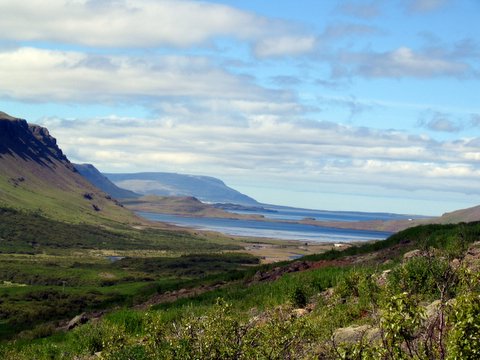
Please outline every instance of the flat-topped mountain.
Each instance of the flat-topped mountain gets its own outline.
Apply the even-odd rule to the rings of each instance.
[[[230,203],[248,205],[258,205],[257,201],[229,187],[222,181],[214,177],[160,172],[143,172],[145,173],[119,174],[105,174],[115,185],[142,195],[175,196],[181,196],[194,197],[204,202],[215,203]]]
[[[117,199],[122,199],[137,198],[141,196],[141,195],[129,190],[124,189],[117,186],[112,182],[97,169],[91,164],[73,164],[76,170],[84,177],[90,182],[98,188],[108,194]]]
[[[95,187],[80,175],[58,146],[55,138],[51,136],[46,128],[36,125],[30,124],[25,120],[0,112],[0,206],[37,211],[52,218],[74,222],[88,222],[95,223],[107,220],[121,221],[127,223],[136,219],[131,212],[125,209],[109,196]]]

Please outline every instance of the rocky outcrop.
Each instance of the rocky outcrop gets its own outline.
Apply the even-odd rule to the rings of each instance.
[[[0,192],[0,201],[3,205],[24,210],[38,210],[38,204],[42,202],[42,214],[56,219],[75,222],[80,221],[97,223],[106,218],[127,223],[140,220],[131,213],[122,208],[108,196],[90,183],[78,173],[59,147],[56,140],[45,127],[30,124],[25,120],[13,117],[4,113],[0,112],[0,188],[8,189]],[[96,214],[101,210],[102,219]]]
[[[464,260],[465,265],[471,270],[476,272],[480,270],[480,241],[474,242],[476,243],[471,244],[466,253]]]
[[[362,341],[371,342],[377,340],[379,340],[381,336],[381,332],[379,328],[368,325],[364,325],[358,326],[354,325],[349,327],[344,328],[340,328],[335,331],[332,338],[335,344],[352,344],[357,343]]]
[[[411,251],[410,251],[404,254],[403,256],[403,260],[406,261],[416,257],[421,257],[426,255],[426,253],[418,249],[416,249]]]
[[[71,164],[58,146],[55,138],[51,136],[46,128],[36,125],[28,124],[26,120],[15,118],[0,112],[0,156],[3,154],[15,155],[27,160],[32,160],[43,165],[52,166],[54,160],[61,161],[66,165],[73,169]]]
[[[298,262],[294,262],[287,266],[281,267],[276,267],[271,270],[265,271],[257,271],[257,272],[249,283],[255,283],[267,281],[274,281],[278,279],[282,276],[287,273],[302,271],[308,270],[313,267],[313,263],[305,261],[300,261]]]
[[[86,314],[87,313],[83,313],[81,314],[76,316],[70,320],[66,327],[68,329],[66,330],[71,330],[78,326],[79,326],[87,322],[89,319]]]

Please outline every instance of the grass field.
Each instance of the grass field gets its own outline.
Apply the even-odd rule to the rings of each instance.
[[[331,339],[337,328],[353,326],[383,327],[388,322],[397,322],[409,316],[420,319],[426,306],[436,300],[445,302],[456,297],[460,304],[474,304],[480,290],[474,274],[451,265],[451,259],[462,259],[471,243],[480,238],[480,223],[449,225],[428,225],[408,229],[382,241],[351,246],[341,251],[334,250],[308,255],[301,260],[311,263],[309,270],[286,273],[264,281],[256,275],[274,273],[291,265],[289,261],[272,264],[260,264],[260,258],[242,252],[238,239],[192,232],[150,228],[140,229],[126,227],[104,228],[88,224],[69,224],[45,218],[41,214],[2,208],[0,230],[0,355],[7,359],[55,359],[87,357],[100,350],[106,359],[209,358],[205,345],[224,355],[217,358],[236,358],[227,356],[234,348],[246,358],[281,358],[301,354],[313,358],[333,353],[350,348],[332,348]],[[99,319],[71,331],[60,330],[72,317],[84,312],[98,315]],[[449,344],[462,336],[461,320],[449,316],[446,323],[453,329]],[[402,258],[404,253],[416,248],[428,255],[405,262]],[[381,287],[376,280],[385,269],[391,271]],[[401,354],[403,344],[389,343],[393,354]],[[427,332],[416,319],[409,331]],[[293,309],[310,307],[305,316],[297,316]],[[457,314],[475,313],[476,308],[462,307]],[[402,308],[397,309],[390,299],[400,299]],[[456,343],[449,348],[452,354],[458,354]],[[282,246],[272,240],[268,246]]]
[[[4,208],[0,208],[0,239],[0,333],[2,337],[9,337],[23,330],[47,321],[53,321],[71,317],[80,312],[106,308],[114,305],[123,306],[135,304],[160,291],[174,290],[216,280],[215,277],[238,271],[245,267],[259,262],[257,258],[246,254],[228,253],[243,248],[227,238],[216,237],[212,240],[204,235],[195,235],[186,231],[173,231],[150,228],[146,229],[120,228],[103,228],[88,224],[70,224],[45,218],[40,214]]]

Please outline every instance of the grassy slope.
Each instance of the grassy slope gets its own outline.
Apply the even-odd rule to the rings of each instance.
[[[393,268],[395,276],[399,276],[399,260],[406,251],[418,248],[423,249],[435,247],[452,257],[460,256],[469,244],[480,237],[480,223],[456,225],[429,225],[405,230],[384,241],[366,244],[341,251],[333,251],[309,257],[304,260],[315,261],[325,265],[308,271],[287,274],[272,282],[260,282],[247,286],[243,283],[235,282],[218,289],[191,298],[178,300],[172,303],[160,304],[155,308],[161,316],[164,326],[169,327],[172,321],[181,322],[189,318],[215,312],[217,299],[223,297],[231,306],[232,316],[245,321],[256,314],[289,304],[298,288],[310,299],[317,299],[317,309],[307,318],[319,327],[318,341],[326,341],[332,329],[349,325],[353,323],[360,324],[373,322],[367,315],[371,305],[368,294],[356,295],[356,287],[361,285],[356,281],[365,281],[372,278],[371,274],[387,268]],[[158,275],[172,273],[178,275],[177,269],[183,272],[183,268],[178,268],[174,259],[157,264],[155,259],[145,260],[125,259],[109,269],[117,277],[122,278],[122,271],[129,269],[140,274]],[[149,317],[141,313],[126,311],[113,314],[106,319],[116,325],[124,324],[125,316],[134,318],[140,329],[130,335],[134,340],[138,333],[147,335]],[[430,281],[428,268],[425,279],[420,273],[409,280],[415,282],[410,285],[418,298],[430,301],[436,297],[436,287],[426,286],[422,281]],[[87,326],[83,333],[81,328],[74,337],[65,334],[55,345],[65,349],[72,349],[78,336],[90,336],[91,326]],[[347,296],[344,300],[331,304],[331,300],[318,300],[319,293],[331,287],[341,296]],[[259,269],[264,272],[275,267],[289,265],[286,263],[263,266]],[[243,278],[251,277],[258,269],[251,269],[244,272]],[[51,340],[46,339],[35,351],[43,349]],[[195,258],[186,258],[182,264],[196,262]],[[196,270],[200,270],[213,259],[208,259]],[[340,266],[338,262],[328,262],[336,259],[344,260],[344,264]],[[389,291],[403,291],[397,285]],[[160,291],[173,288],[159,286]],[[22,293],[27,291],[22,289],[16,291]],[[85,277],[93,279],[91,274]],[[80,270],[88,267],[79,266]]]
[[[0,208],[0,215],[2,219],[0,226],[0,251],[14,253],[42,253],[63,250],[67,252],[77,249],[104,250],[145,250],[164,251],[176,253],[210,251],[226,249],[241,249],[221,237],[214,241],[202,235],[193,235],[189,232],[183,231],[173,231],[150,228],[142,229],[126,228],[113,230],[89,224],[70,224],[59,221],[52,220],[41,215],[34,213],[5,208]]]
[[[246,328],[239,327],[240,335],[245,331],[253,331],[256,340],[252,344],[258,352],[266,351],[270,353],[285,346],[294,346],[291,350],[293,355],[306,351],[307,358],[319,358],[318,351],[331,351],[332,343],[330,339],[335,329],[355,324],[376,324],[375,318],[370,316],[377,305],[383,309],[382,316],[388,316],[385,306],[391,306],[389,300],[396,292],[409,291],[416,302],[427,304],[438,296],[437,286],[430,282],[441,280],[428,267],[429,261],[445,263],[445,259],[413,261],[410,270],[397,261],[405,251],[417,248],[437,247],[443,255],[458,257],[467,245],[480,237],[480,223],[455,225],[430,225],[406,230],[382,242],[367,244],[346,250],[329,252],[309,260],[324,261],[335,259],[349,259],[350,263],[343,266],[328,265],[309,271],[287,274],[276,281],[255,283],[249,286],[237,282],[224,287],[195,297],[157,306],[155,310],[147,313],[128,310],[121,310],[108,315],[99,324],[88,324],[72,332],[56,335],[49,338],[31,341],[29,337],[41,335],[45,329],[23,334],[27,340],[0,347],[0,352],[21,359],[33,356],[40,358],[74,358],[79,355],[88,356],[101,349],[107,358],[135,358],[150,359],[149,352],[155,343],[154,352],[164,348],[174,352],[186,346],[187,354],[202,353],[202,346],[235,346],[229,339],[238,324],[249,324]],[[315,310],[300,318],[291,317],[289,307],[299,290],[306,296],[307,302],[315,302]],[[126,266],[156,272],[165,266],[172,271],[173,262],[151,267],[153,263],[145,262],[131,264],[127,261],[120,268]],[[379,288],[372,282],[385,267],[393,269],[385,288]],[[458,286],[450,289],[450,296],[461,295],[463,290]],[[225,299],[230,306],[216,305],[218,297]],[[333,295],[318,295],[329,288],[333,288]],[[207,358],[216,358],[209,349],[203,356]],[[342,358],[339,353],[332,352],[328,358]],[[455,347],[448,342],[446,349],[454,353]],[[165,336],[168,341],[158,342],[156,336]],[[273,266],[263,266],[261,271],[266,271]],[[386,256],[392,261],[383,265]],[[29,293],[29,298],[35,299],[36,295]],[[14,297],[27,291],[22,289]],[[287,339],[285,344],[279,339]],[[242,351],[253,350],[248,347]]]
[[[146,228],[142,230],[129,228],[112,230],[89,224],[71,224],[52,220],[31,212],[0,208],[0,307],[0,336],[9,336],[25,328],[42,322],[71,317],[79,312],[122,304],[127,304],[157,292],[198,284],[204,281],[215,281],[216,274],[222,274],[242,268],[244,264],[255,263],[259,260],[249,255],[233,254],[215,254],[241,248],[219,237],[215,241],[202,235],[195,236],[188,232]],[[126,258],[114,263],[109,260],[109,256],[121,256]],[[182,254],[191,254],[185,258]]]
[[[36,163],[12,156],[4,155],[0,160],[0,205],[21,209],[33,210],[42,213],[51,218],[76,223],[86,222],[94,224],[113,223],[127,223],[141,222],[131,212],[121,207],[89,183],[78,174],[66,167],[63,163],[55,161],[53,167],[46,167]],[[85,198],[84,194],[92,194],[92,199]],[[93,205],[97,206],[101,211],[95,211]]]

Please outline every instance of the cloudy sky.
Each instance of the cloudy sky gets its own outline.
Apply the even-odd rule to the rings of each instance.
[[[0,0],[0,110],[48,127],[72,162],[90,162],[105,172],[165,171],[215,176],[261,202],[331,210],[351,210],[435,214],[480,204],[480,0],[358,0],[330,1],[308,0],[243,1],[147,0]]]

